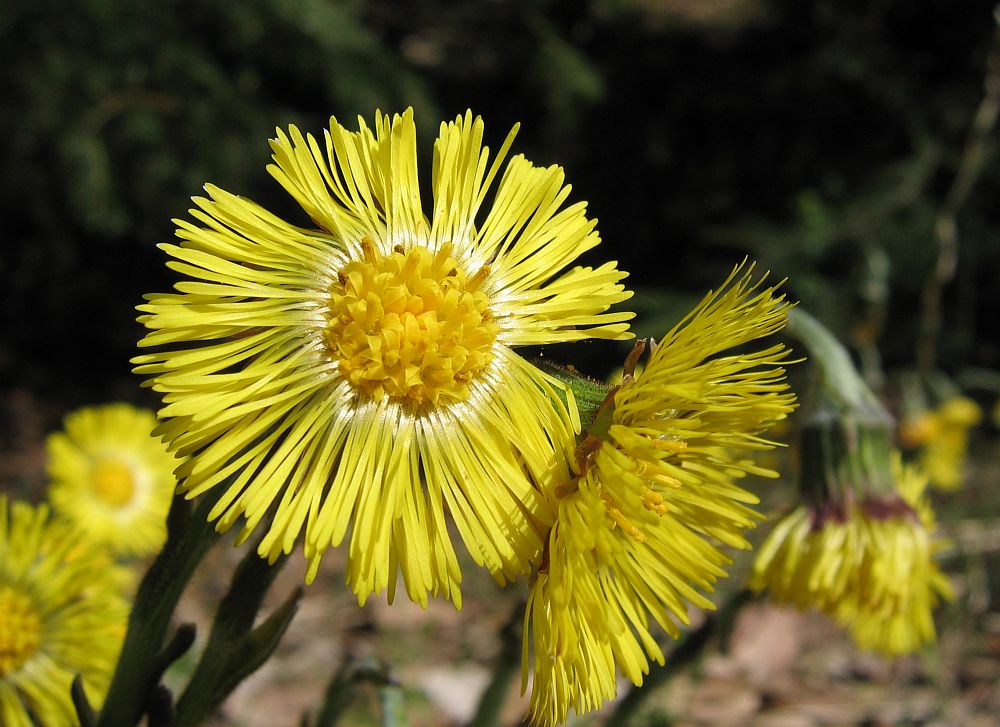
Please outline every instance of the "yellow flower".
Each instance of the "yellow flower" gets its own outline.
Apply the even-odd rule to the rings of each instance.
[[[142,556],[158,551],[166,537],[166,518],[176,483],[173,471],[178,462],[152,433],[157,421],[153,412],[120,403],[79,409],[65,418],[65,432],[51,434],[47,440],[48,459],[47,468],[51,478],[50,497],[54,510],[77,526],[87,537],[108,545],[115,553]]]
[[[900,418],[897,434],[900,445],[908,450],[925,445],[939,434],[940,428],[940,421],[934,412],[927,410],[923,410]]]
[[[933,414],[936,425],[932,435],[927,438],[920,455],[920,465],[929,476],[931,485],[946,491],[956,490],[961,487],[968,444],[969,430],[980,422],[982,413],[977,403],[966,397],[956,396],[945,401],[935,409]]]
[[[759,436],[769,425],[786,417],[796,404],[783,378],[788,352],[781,344],[753,352],[726,352],[778,331],[785,322],[787,305],[747,271],[740,277],[738,268],[719,291],[711,293],[654,348],[641,375],[627,377],[577,449],[576,477],[556,488],[557,517],[549,536],[544,560],[532,585],[526,615],[522,682],[527,683],[530,653],[534,651],[531,718],[542,726],[562,723],[570,706],[579,714],[595,709],[616,694],[616,669],[638,686],[648,672],[650,659],[663,663],[664,657],[652,634],[654,622],[675,638],[680,633],[675,622],[688,623],[688,606],[714,608],[705,595],[722,576],[731,558],[718,546],[750,547],[742,533],[760,517],[748,506],[758,499],[731,481],[746,474],[776,475],[755,465],[745,454],[773,446]]]
[[[821,507],[800,506],[779,521],[761,548],[753,566],[751,588],[768,591],[777,601],[792,604],[803,610],[813,608],[825,612],[850,631],[859,647],[889,655],[906,654],[935,639],[932,611],[941,598],[951,598],[951,587],[932,559],[943,543],[934,537],[934,515],[924,494],[928,478],[912,466],[904,466],[897,454],[893,460],[893,472],[897,490],[892,496],[847,497],[842,504],[829,503]]]
[[[97,707],[104,698],[124,635],[128,606],[118,587],[126,579],[121,568],[112,563],[101,545],[80,540],[79,533],[66,523],[51,520],[46,505],[36,508],[21,502],[8,503],[6,496],[0,496],[0,723],[7,727],[30,727],[34,725],[78,725],[70,696],[70,685],[77,674],[81,674],[88,700]]]
[[[880,556],[864,567],[858,592],[840,602],[837,607],[836,619],[849,629],[856,643],[863,648],[890,655],[911,653],[925,643],[933,642],[937,638],[931,613],[941,599],[952,600],[953,592],[948,580],[941,572],[932,558],[947,545],[945,540],[935,536],[935,519],[932,507],[925,494],[928,478],[917,467],[904,465],[897,456],[893,463],[899,496],[910,509],[894,518],[890,517],[871,527],[872,553]]]
[[[519,154],[503,164],[517,128],[511,131],[492,161],[483,142],[483,121],[469,113],[441,126],[434,150],[429,217],[422,212],[413,111],[397,116],[376,115],[374,127],[351,133],[333,119],[322,140],[278,130],[271,173],[320,229],[296,227],[247,200],[210,186],[192,214],[197,222],[178,221],[180,245],[160,245],[174,259],[167,264],[184,276],[173,294],[149,295],[140,320],[151,330],[140,344],[157,350],[134,360],[150,385],[165,396],[160,430],[174,451],[192,458],[179,471],[190,498],[217,487],[225,489],[211,515],[223,531],[244,517],[243,538],[270,515],[259,553],[271,559],[291,550],[302,531],[311,581],[324,551],[350,537],[347,579],[360,600],[387,588],[392,599],[398,567],[410,598],[424,604],[429,593],[442,593],[460,603],[460,572],[444,514],[450,513],[471,555],[501,582],[525,572],[536,562],[553,515],[541,491],[579,419],[561,384],[512,352],[516,346],[595,338],[626,339],[629,313],[607,313],[608,307],[630,297],[613,262],[596,268],[568,266],[600,240],[582,202],[564,206],[569,193],[561,167],[536,167]],[[484,204],[492,186],[492,207]]]

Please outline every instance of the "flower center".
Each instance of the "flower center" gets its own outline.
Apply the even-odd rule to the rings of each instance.
[[[105,503],[112,507],[120,507],[131,501],[135,490],[135,481],[132,472],[128,466],[118,460],[111,458],[105,458],[97,461],[94,465],[91,472],[91,486],[93,493]]]
[[[451,244],[446,244],[436,253],[420,246],[407,250],[398,245],[391,254],[382,256],[370,239],[362,241],[363,258],[349,262],[338,271],[337,281],[330,286],[329,317],[325,332],[326,343],[344,375],[357,390],[380,402],[385,397],[419,407],[463,401],[468,396],[470,384],[491,362],[491,348],[500,330],[489,310],[489,298],[480,288],[490,273],[487,265],[470,277],[451,256]]]
[[[37,650],[41,642],[42,630],[42,622],[30,598],[25,594],[7,585],[0,585],[0,678],[19,669]]]

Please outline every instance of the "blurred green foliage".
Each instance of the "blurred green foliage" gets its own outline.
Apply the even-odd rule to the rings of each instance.
[[[980,99],[995,22],[988,2],[720,0],[703,4],[674,0],[508,1],[380,0],[131,0],[9,0],[0,7],[0,132],[7,144],[0,171],[0,282],[3,288],[1,371],[9,385],[87,390],[86,400],[109,395],[129,377],[127,361],[140,334],[132,309],[144,292],[167,289],[171,279],[154,244],[172,237],[172,223],[207,180],[254,199],[299,222],[302,215],[264,171],[274,127],[295,123],[316,133],[332,113],[342,120],[415,106],[425,143],[432,139],[439,120],[470,108],[484,116],[494,146],[515,121],[523,122],[518,148],[538,163],[562,163],[577,198],[588,199],[607,245],[599,253],[618,258],[639,290],[643,333],[663,329],[690,296],[716,283],[747,252],[790,281],[791,293],[845,335],[871,339],[891,364],[912,360],[921,287],[936,257],[933,222],[957,170],[966,134]],[[1000,367],[1000,342],[989,318],[997,307],[1000,254],[995,206],[1000,177],[991,140],[976,186],[958,216],[961,244],[957,279],[945,290],[942,363]]]

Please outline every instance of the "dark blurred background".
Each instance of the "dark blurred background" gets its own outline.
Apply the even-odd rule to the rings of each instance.
[[[45,490],[45,437],[73,407],[122,399],[153,407],[158,403],[129,370],[142,331],[134,309],[144,293],[167,291],[174,280],[156,243],[172,240],[174,226],[207,181],[253,199],[300,225],[306,217],[265,171],[275,127],[292,123],[319,135],[332,114],[353,129],[355,116],[415,107],[425,163],[439,123],[471,108],[486,120],[487,142],[495,150],[513,123],[523,123],[514,149],[539,164],[562,163],[576,200],[587,200],[605,243],[588,260],[617,259],[631,277],[640,335],[660,335],[747,254],[788,282],[788,291],[847,341],[873,383],[905,367],[942,368],[991,406],[1000,387],[1000,261],[1000,170],[994,126],[1000,102],[1000,50],[993,4],[984,0],[412,0],[0,0],[0,488],[38,499]],[[925,670],[874,666],[870,657],[843,657],[846,642],[826,627],[759,617],[736,642],[768,684],[751,689],[751,711],[780,695],[800,695],[811,715],[825,696],[837,703],[851,684],[889,705],[929,704],[942,714],[979,709],[985,722],[948,719],[925,724],[995,725],[1000,626],[1000,509],[996,437],[973,444],[968,490],[940,512],[962,550],[949,556],[960,601],[942,620],[942,658],[920,658]],[[461,677],[474,661],[484,674],[497,652],[496,635],[520,591],[497,592],[485,574],[466,568],[468,599],[460,616],[441,602],[424,611],[402,599],[390,611],[373,598],[365,617],[385,634],[381,651],[411,687],[441,672],[428,667],[454,661]],[[319,578],[269,671],[231,701],[232,724],[280,724],[316,703],[360,613],[338,577]],[[180,620],[207,624],[238,551],[217,548]],[[603,376],[629,347],[586,343],[569,352],[581,370]],[[733,725],[740,692],[728,681],[700,701]],[[831,718],[826,724],[918,724],[921,720],[884,721],[858,695],[853,718]],[[413,724],[444,724],[428,705]],[[685,691],[668,709],[700,702]],[[520,722],[524,704],[514,704],[509,723]],[[801,652],[804,678],[789,667]],[[449,694],[475,693],[463,680]],[[764,502],[784,503],[780,486]]]
[[[958,224],[958,268],[941,282],[936,363],[947,369],[1000,366],[1000,338],[993,321],[1000,294],[1000,229],[995,211],[1000,175],[990,118],[983,119],[972,158],[962,158],[986,89],[996,25],[991,2],[913,1],[642,0],[441,2],[290,0],[203,1],[7,0],[0,7],[0,210],[3,388],[68,406],[139,395],[128,361],[142,332],[133,317],[142,293],[167,290],[172,280],[154,243],[171,239],[174,224],[206,181],[250,197],[300,223],[304,217],[265,171],[273,128],[293,123],[319,134],[332,113],[353,128],[355,116],[415,106],[426,159],[439,121],[471,108],[487,120],[487,141],[495,148],[513,122],[523,122],[516,148],[537,163],[564,164],[575,199],[587,199],[605,242],[595,259],[614,257],[632,274],[642,333],[662,333],[691,298],[715,283],[747,253],[790,282],[790,292],[858,348],[878,352],[886,369],[914,362],[925,285],[938,260],[942,209]],[[963,168],[970,184],[955,190]]]

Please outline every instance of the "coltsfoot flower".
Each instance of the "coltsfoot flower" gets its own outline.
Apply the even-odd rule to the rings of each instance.
[[[609,397],[578,447],[574,478],[556,487],[557,516],[548,538],[543,563],[532,585],[526,612],[522,682],[526,685],[532,660],[531,717],[536,724],[554,725],[565,721],[570,706],[579,714],[598,708],[616,694],[616,670],[639,686],[652,660],[663,664],[664,656],[653,635],[654,623],[674,637],[680,635],[677,622],[688,623],[688,607],[714,608],[707,596],[731,559],[720,547],[749,548],[742,533],[760,518],[750,506],[758,499],[732,482],[746,474],[777,475],[756,465],[747,454],[774,446],[759,435],[794,409],[796,399],[787,390],[784,367],[790,353],[779,343],[753,352],[731,351],[780,330],[788,307],[762,279],[754,282],[751,269],[737,268],[721,289],[710,294],[653,348],[642,374],[634,374],[635,356],[629,358],[623,383]]]
[[[982,411],[976,402],[964,396],[957,396],[944,401],[934,410],[933,415],[936,426],[931,434],[923,444],[919,459],[922,468],[929,477],[931,485],[945,491],[952,491],[961,487],[965,471],[969,432],[982,419]]]
[[[7,727],[31,727],[35,725],[70,725],[79,723],[70,696],[71,682],[80,673],[88,700],[98,707],[107,690],[125,632],[128,604],[119,587],[127,578],[122,568],[113,563],[104,547],[81,538],[71,524],[51,519],[47,506],[34,507],[22,502],[9,503],[5,496],[0,496],[0,723]]]
[[[50,496],[55,511],[78,527],[86,537],[108,545],[117,554],[142,556],[156,552],[166,540],[166,517],[177,481],[173,471],[179,462],[152,433],[157,423],[155,413],[123,403],[84,408],[71,413],[65,418],[64,431],[51,434],[46,441],[48,453],[47,469],[51,479]]]
[[[180,245],[160,245],[183,278],[174,293],[149,295],[140,320],[151,330],[139,345],[156,351],[136,358],[137,369],[165,399],[160,430],[174,452],[191,457],[178,471],[189,497],[224,488],[211,516],[224,531],[243,517],[243,538],[268,518],[259,553],[271,559],[291,551],[302,532],[311,581],[324,551],[349,537],[348,581],[362,603],[373,591],[394,590],[398,568],[410,598],[424,604],[429,593],[442,593],[459,603],[460,571],[444,515],[449,512],[473,558],[502,582],[527,571],[537,561],[554,514],[542,491],[579,424],[574,404],[555,380],[514,354],[514,347],[595,338],[626,339],[629,313],[607,313],[609,307],[630,297],[613,262],[596,268],[568,266],[600,240],[583,202],[563,206],[570,192],[560,167],[538,168],[519,155],[504,163],[517,129],[512,130],[492,160],[483,140],[483,121],[469,113],[441,126],[434,148],[429,215],[422,208],[413,113],[377,117],[352,133],[333,120],[321,141],[292,127],[272,141],[274,163],[268,170],[310,216],[316,228],[294,226],[245,199],[211,186],[192,212],[195,222],[177,221]]]
[[[907,654],[936,639],[932,611],[942,598],[952,598],[950,584],[934,562],[934,556],[944,545],[934,534],[934,514],[924,494],[928,478],[915,467],[904,465],[897,455],[892,463],[897,492],[887,495],[864,497],[850,495],[839,502],[831,501],[822,506],[801,505],[779,521],[763,544],[754,563],[751,588],[768,591],[776,601],[791,604],[803,610],[814,608],[831,616],[849,631],[859,647],[887,655]]]

